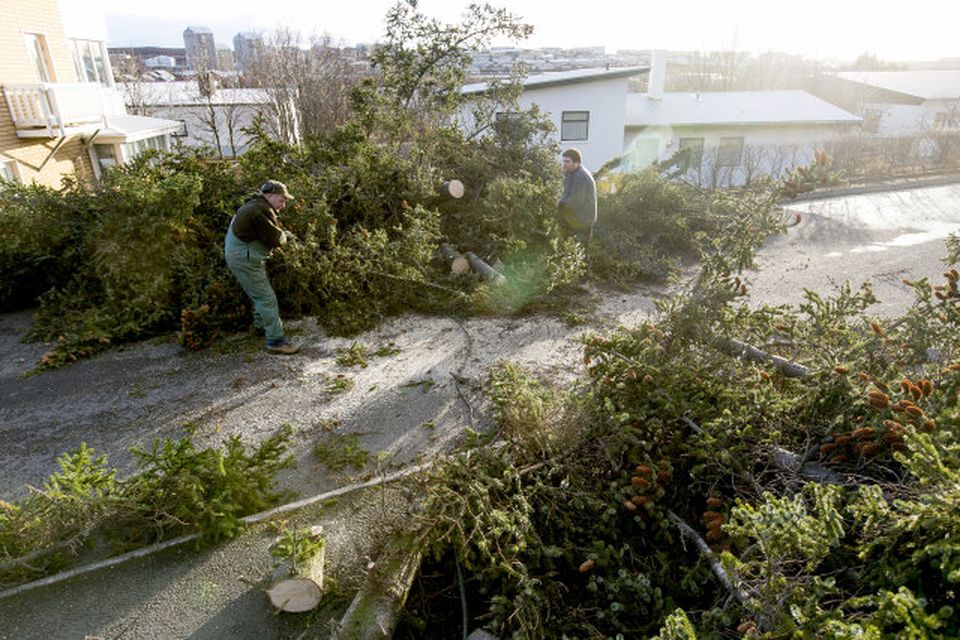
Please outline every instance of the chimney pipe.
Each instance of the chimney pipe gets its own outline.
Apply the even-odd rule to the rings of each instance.
[[[652,50],[650,54],[650,67],[647,92],[648,99],[661,100],[663,97],[666,73],[666,51],[662,50]]]

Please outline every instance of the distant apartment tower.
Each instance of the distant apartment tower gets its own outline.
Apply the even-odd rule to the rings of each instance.
[[[234,52],[230,49],[225,47],[217,47],[217,69],[221,71],[231,72],[236,71]]]
[[[259,34],[252,32],[242,32],[236,34],[233,39],[234,47],[234,60],[237,70],[242,73],[248,72],[250,68],[258,59],[263,46],[263,39]]]
[[[193,70],[211,70],[217,68],[217,55],[213,33],[208,27],[191,26],[183,31],[187,68]]]

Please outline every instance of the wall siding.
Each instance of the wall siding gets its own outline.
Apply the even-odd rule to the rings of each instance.
[[[45,37],[56,81],[61,82],[78,82],[62,21],[57,0],[3,0],[3,19],[0,23],[0,85],[36,83],[37,79],[31,65],[23,36],[25,32],[43,33]],[[58,139],[34,138],[18,138],[4,97],[0,102],[0,159],[16,161],[21,180],[25,182],[35,181],[49,186],[58,187],[64,174],[78,173],[81,178],[92,178],[93,170],[86,148],[79,136],[73,136],[66,141],[40,171],[40,166],[56,145]]]

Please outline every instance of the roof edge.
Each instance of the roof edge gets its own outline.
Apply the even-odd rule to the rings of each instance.
[[[642,74],[650,70],[649,66],[606,69],[600,70],[595,74],[564,78],[556,78],[530,81],[529,77],[523,83],[523,90],[537,89],[614,79],[626,78]],[[463,95],[482,95],[488,91],[487,82],[482,82],[483,88],[467,91],[460,90]]]

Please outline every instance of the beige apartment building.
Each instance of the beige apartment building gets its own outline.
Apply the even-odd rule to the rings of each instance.
[[[107,36],[105,22],[97,0],[3,0],[3,18],[0,22],[0,119],[0,178],[26,183],[35,182],[58,188],[64,176],[74,175],[87,180],[98,179],[105,169],[128,161],[147,148],[168,149],[171,134],[180,128],[178,121],[127,115],[121,95],[115,87],[106,48]]]

